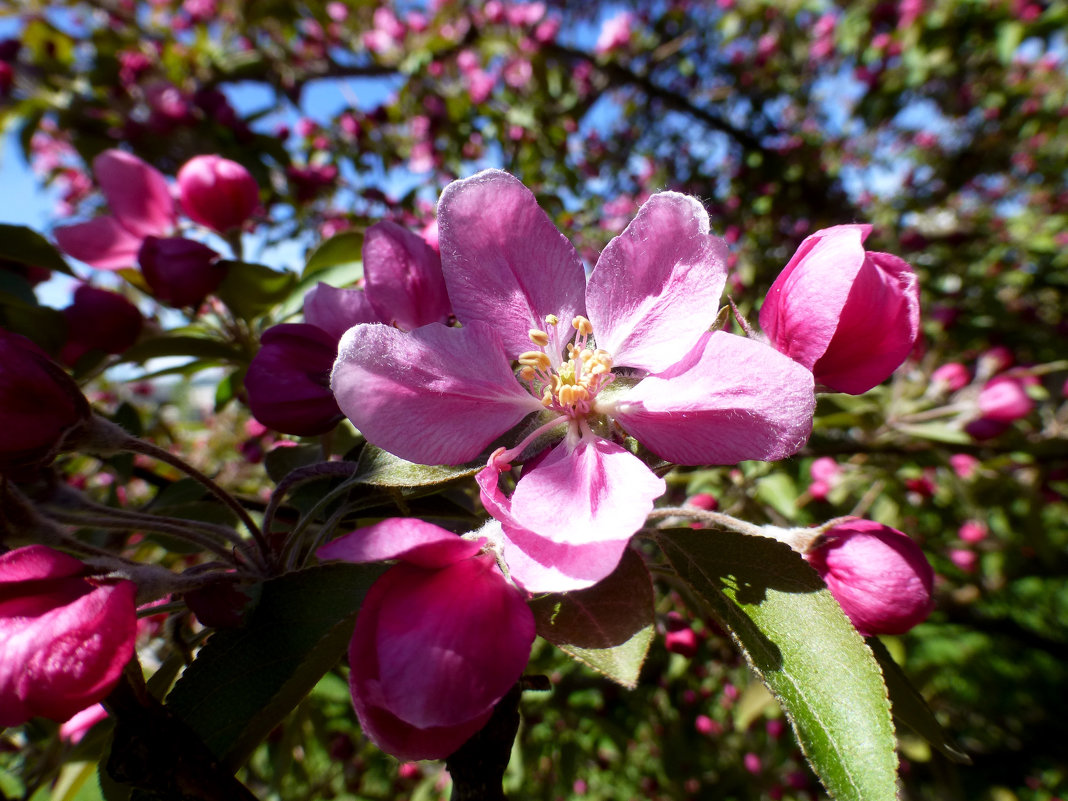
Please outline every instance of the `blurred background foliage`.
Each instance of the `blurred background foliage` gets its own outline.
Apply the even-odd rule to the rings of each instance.
[[[418,230],[433,222],[433,203],[444,184],[486,166],[504,167],[530,186],[590,264],[651,192],[668,188],[699,195],[731,249],[730,295],[754,322],[759,299],[805,235],[836,223],[870,222],[869,248],[900,254],[917,269],[924,297],[924,336],[915,354],[891,381],[862,397],[825,396],[809,448],[789,462],[671,473],[669,503],[711,494],[719,509],[758,523],[808,525],[853,512],[899,528],[920,541],[938,573],[938,607],[928,623],[886,643],[973,764],[955,766],[905,730],[900,736],[904,798],[1049,801],[1068,791],[1068,408],[1065,404],[1068,266],[1068,4],[1054,0],[786,0],[526,3],[184,0],[22,1],[0,50],[0,123],[59,203],[55,220],[100,209],[86,166],[104,148],[125,147],[168,174],[199,153],[218,153],[246,165],[262,187],[262,223],[245,247],[299,273],[312,249],[334,236],[346,253],[326,266],[358,261],[360,232],[384,217]],[[672,652],[657,638],[636,690],[625,691],[543,646],[530,667],[554,678],[552,694],[529,693],[507,785],[518,799],[821,798],[776,705],[715,624],[663,583],[658,608],[661,632],[693,626],[697,646]],[[255,755],[241,777],[261,798],[444,798],[448,780],[439,764],[398,765],[369,746],[356,729],[340,669],[328,675]],[[183,452],[252,502],[268,482],[260,460],[277,438],[246,423],[239,379],[256,342],[246,336],[232,359],[204,358],[176,374],[223,365],[223,383],[138,390],[135,381],[97,382],[98,404]],[[62,749],[43,725],[0,737],[0,792],[10,797],[94,798],[98,735]],[[999,373],[1024,378],[1036,409],[992,436],[968,434],[980,386]],[[107,503],[126,503],[116,492],[156,499],[177,480],[131,460],[100,474],[74,460],[63,466]],[[950,361],[966,365],[966,385],[953,390],[932,380],[934,369]],[[300,307],[296,295],[258,317],[251,334]],[[193,637],[187,617],[168,622],[171,644]]]

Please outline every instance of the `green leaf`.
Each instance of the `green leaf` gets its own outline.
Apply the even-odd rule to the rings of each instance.
[[[288,272],[279,272],[263,265],[245,262],[225,261],[218,263],[228,271],[215,293],[236,315],[246,320],[251,320],[263,314],[286,299],[290,294],[297,281],[296,275]]]
[[[10,294],[0,292],[0,326],[8,330],[25,336],[33,341],[50,354],[56,354],[67,340],[67,322],[62,312],[48,307],[28,303]]]
[[[154,358],[185,356],[241,363],[245,358],[244,354],[234,346],[216,339],[191,335],[157,337],[143,340],[130,348],[122,354],[121,361],[131,363],[143,363]]]
[[[871,637],[866,640],[880,665],[890,698],[894,717],[905,724],[952,761],[962,764],[971,764],[971,758],[959,749],[951,740],[938,722],[927,703],[894,660],[884,644],[877,637]]]
[[[791,477],[783,472],[777,472],[760,478],[756,482],[756,495],[757,499],[769,505],[788,520],[796,520],[798,515],[798,490]]]
[[[74,273],[58,250],[40,234],[28,227],[8,224],[0,224],[0,259],[13,261],[20,264],[41,267],[73,276]]]
[[[260,601],[242,629],[214,633],[168,695],[167,706],[191,727],[220,759],[233,770],[245,762],[255,748],[309,692],[319,679],[338,662],[350,639],[357,610],[371,584],[385,568],[378,565],[328,564],[264,581]]]
[[[911,424],[901,424],[897,426],[897,431],[902,434],[932,441],[953,444],[969,444],[973,442],[972,438],[965,432],[959,428],[945,423],[932,423],[909,425]]]
[[[362,251],[364,235],[361,231],[345,231],[326,240],[312,253],[301,276],[302,281],[319,274],[330,268],[346,268],[352,270],[361,267],[358,277],[362,277]],[[325,280],[319,277],[315,280]]]
[[[887,693],[877,661],[816,573],[789,547],[772,539],[729,532],[699,532],[687,529],[664,532],[658,538],[671,565],[730,631],[749,662],[781,703],[811,764],[830,794],[841,801],[894,801],[896,797],[896,746]]]
[[[444,483],[455,479],[473,476],[484,466],[484,462],[452,466],[448,465],[436,466],[417,464],[406,461],[374,446],[368,444],[361,452],[358,464],[356,479],[361,483],[384,487],[409,487],[430,486]]]
[[[298,282],[279,310],[279,319],[283,319],[299,311],[302,307],[305,294],[321,282],[340,288],[348,287],[354,284],[363,277],[362,251],[363,233],[356,231],[346,231],[325,241],[312,253]]]
[[[650,577],[642,556],[627,548],[619,565],[612,574],[591,588],[568,593],[547,595],[532,601],[530,606],[535,615],[538,634],[574,658],[628,688],[634,688],[654,634],[654,595]]]

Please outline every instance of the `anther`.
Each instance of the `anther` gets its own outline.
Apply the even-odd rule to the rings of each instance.
[[[580,334],[588,336],[593,334],[593,327],[591,322],[583,316],[579,315],[574,318],[572,325]]]
[[[545,317],[545,323],[550,326],[555,326],[559,323],[559,319],[556,315],[550,314]]]
[[[575,402],[574,393],[575,387],[571,385],[566,385],[560,388],[558,395],[559,400],[562,405],[568,406]]]
[[[534,367],[525,364],[519,371],[519,378],[524,381],[532,381],[536,376],[536,371]]]
[[[528,366],[543,370],[547,370],[551,365],[551,361],[548,355],[541,351],[530,351],[519,354],[518,361],[521,365]]]
[[[549,343],[549,335],[544,331],[537,329],[530,329],[528,333],[529,338],[532,343],[541,347],[546,347]]]

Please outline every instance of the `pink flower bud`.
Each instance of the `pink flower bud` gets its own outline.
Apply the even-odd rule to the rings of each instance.
[[[686,500],[686,506],[707,511],[715,511],[718,507],[718,500],[712,495],[708,493],[697,493]]]
[[[978,405],[982,417],[994,421],[1007,423],[1026,417],[1034,407],[1034,401],[1027,395],[1023,381],[1017,377],[1002,375],[989,380],[979,394]]]
[[[974,543],[979,542],[986,538],[988,531],[986,524],[975,520],[968,520],[961,525],[958,531],[958,535],[961,540],[968,543]]]
[[[68,436],[90,418],[90,405],[73,379],[33,343],[21,336],[0,329],[0,432],[0,474],[19,472],[24,469],[46,464],[58,453]]]
[[[306,324],[282,324],[267,329],[262,336],[260,349],[251,361],[245,379],[249,408],[259,422],[277,431],[302,436],[318,435],[332,429],[343,417],[329,386],[330,373],[337,353],[337,339],[317,326]]]
[[[187,215],[196,222],[221,233],[240,228],[256,210],[259,204],[259,190],[258,185],[246,168],[236,162],[214,155],[201,155],[188,160],[178,172],[177,179],[181,204]]]
[[[909,264],[891,254],[866,252],[862,245],[870,230],[869,225],[844,225],[822,230],[806,238],[772,286],[758,317],[771,345],[812,371],[818,384],[839,392],[859,395],[885,380],[908,356],[919,334],[919,301],[917,280]]]
[[[954,548],[949,550],[949,558],[959,569],[966,573],[970,573],[976,570],[978,563],[978,555],[973,551],[960,548]]]
[[[41,545],[32,545],[0,555],[0,726],[19,725],[38,715],[62,722],[107,696],[117,682],[126,663],[132,658],[136,631],[135,586],[130,580],[101,586],[86,580],[87,567],[75,558]]]
[[[390,559],[401,560],[373,584],[360,608],[349,652],[351,693],[362,730],[383,750],[403,760],[445,758],[486,724],[495,705],[518,680],[526,665],[535,635],[535,621],[520,592],[503,577],[492,555],[480,553],[484,540],[469,541],[421,520],[393,518],[356,531],[319,549],[319,557],[360,563]]]
[[[138,253],[138,263],[154,297],[159,301],[178,308],[199,306],[207,296],[217,288],[225,276],[225,270],[217,265],[219,254],[202,243],[179,237],[168,238],[146,237]]]
[[[110,354],[122,353],[135,343],[142,329],[143,318],[136,306],[120,294],[82,284],[75,292],[70,306],[63,310],[67,325],[67,339],[60,354],[61,361],[72,366],[87,352],[95,350]]]
[[[949,457],[949,462],[951,467],[959,478],[966,480],[971,479],[977,472],[980,463],[977,458],[969,454],[954,454]]]
[[[678,654],[687,658],[692,658],[696,654],[697,646],[697,638],[695,633],[692,628],[686,627],[676,630],[666,632],[664,637],[666,649],[670,652]]]
[[[904,533],[872,521],[857,519],[836,525],[824,533],[819,545],[804,555],[807,560],[822,576],[830,591],[860,633],[866,635],[904,633],[925,619],[933,607],[932,592],[934,573],[921,549]]]
[[[950,362],[940,366],[933,371],[931,377],[931,383],[937,385],[945,391],[954,392],[968,385],[971,379],[968,369],[962,363]]]

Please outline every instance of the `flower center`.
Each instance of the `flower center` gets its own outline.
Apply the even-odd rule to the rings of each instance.
[[[555,332],[560,320],[554,315],[548,315],[545,321],[549,331],[530,329],[529,340],[539,348],[519,354],[518,378],[547,409],[576,420],[589,416],[596,393],[613,379],[611,355],[607,351],[592,346],[593,325],[586,317],[576,316],[571,325],[576,331],[575,340],[566,344],[567,360],[555,366],[546,348],[559,342]]]

